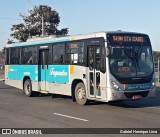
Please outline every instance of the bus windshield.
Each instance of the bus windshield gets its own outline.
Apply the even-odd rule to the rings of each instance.
[[[127,44],[116,44],[114,45],[110,45],[111,49],[110,57],[109,60],[110,70],[113,75],[118,77],[121,78],[145,77],[146,77],[152,74],[153,72],[153,67],[152,52],[151,47],[150,45],[134,44],[135,45]]]

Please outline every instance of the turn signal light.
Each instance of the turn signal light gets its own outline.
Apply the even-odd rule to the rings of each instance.
[[[124,89],[127,89],[128,88],[128,84],[124,84]]]

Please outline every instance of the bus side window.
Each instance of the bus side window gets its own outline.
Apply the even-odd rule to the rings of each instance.
[[[37,47],[23,47],[21,53],[21,64],[37,64]]]
[[[101,65],[100,58],[100,47],[96,47],[96,61],[95,59],[96,63],[96,69],[99,70],[100,70],[100,63]]]
[[[53,63],[60,64],[64,63],[64,54],[65,48],[65,44],[56,44],[58,45],[53,45]]]
[[[80,63],[84,63],[84,43],[80,46],[79,47],[79,51],[78,62]]]
[[[10,53],[10,64],[20,64],[20,48],[11,48]]]
[[[76,64],[81,63],[81,65],[84,61],[84,42],[73,42],[71,43],[67,43],[66,47],[66,51],[65,54],[66,52],[65,57],[66,57],[65,62],[67,63]]]
[[[5,49],[5,64],[8,65],[10,64],[9,59],[10,53],[9,55],[10,49]]]
[[[89,64],[88,65],[91,71],[92,69],[93,71],[94,63],[94,48],[92,47],[93,48],[89,48],[89,63],[88,61]]]

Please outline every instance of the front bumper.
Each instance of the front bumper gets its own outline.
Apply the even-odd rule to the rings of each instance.
[[[154,97],[156,94],[156,88],[143,90],[133,91],[115,91],[114,89],[108,88],[107,89],[107,101],[111,101],[124,100],[132,100],[132,97],[136,95],[139,95],[143,98],[150,97]]]

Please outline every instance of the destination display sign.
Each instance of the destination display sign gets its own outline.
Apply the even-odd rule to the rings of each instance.
[[[119,34],[110,34],[112,35],[108,35],[108,40],[111,42],[129,42],[142,43],[147,42],[149,40],[148,37],[149,36],[141,35],[131,35],[123,34],[125,35]]]
[[[113,41],[118,42],[144,42],[144,37],[142,36],[113,36],[115,35],[112,36],[113,38],[112,37]]]

